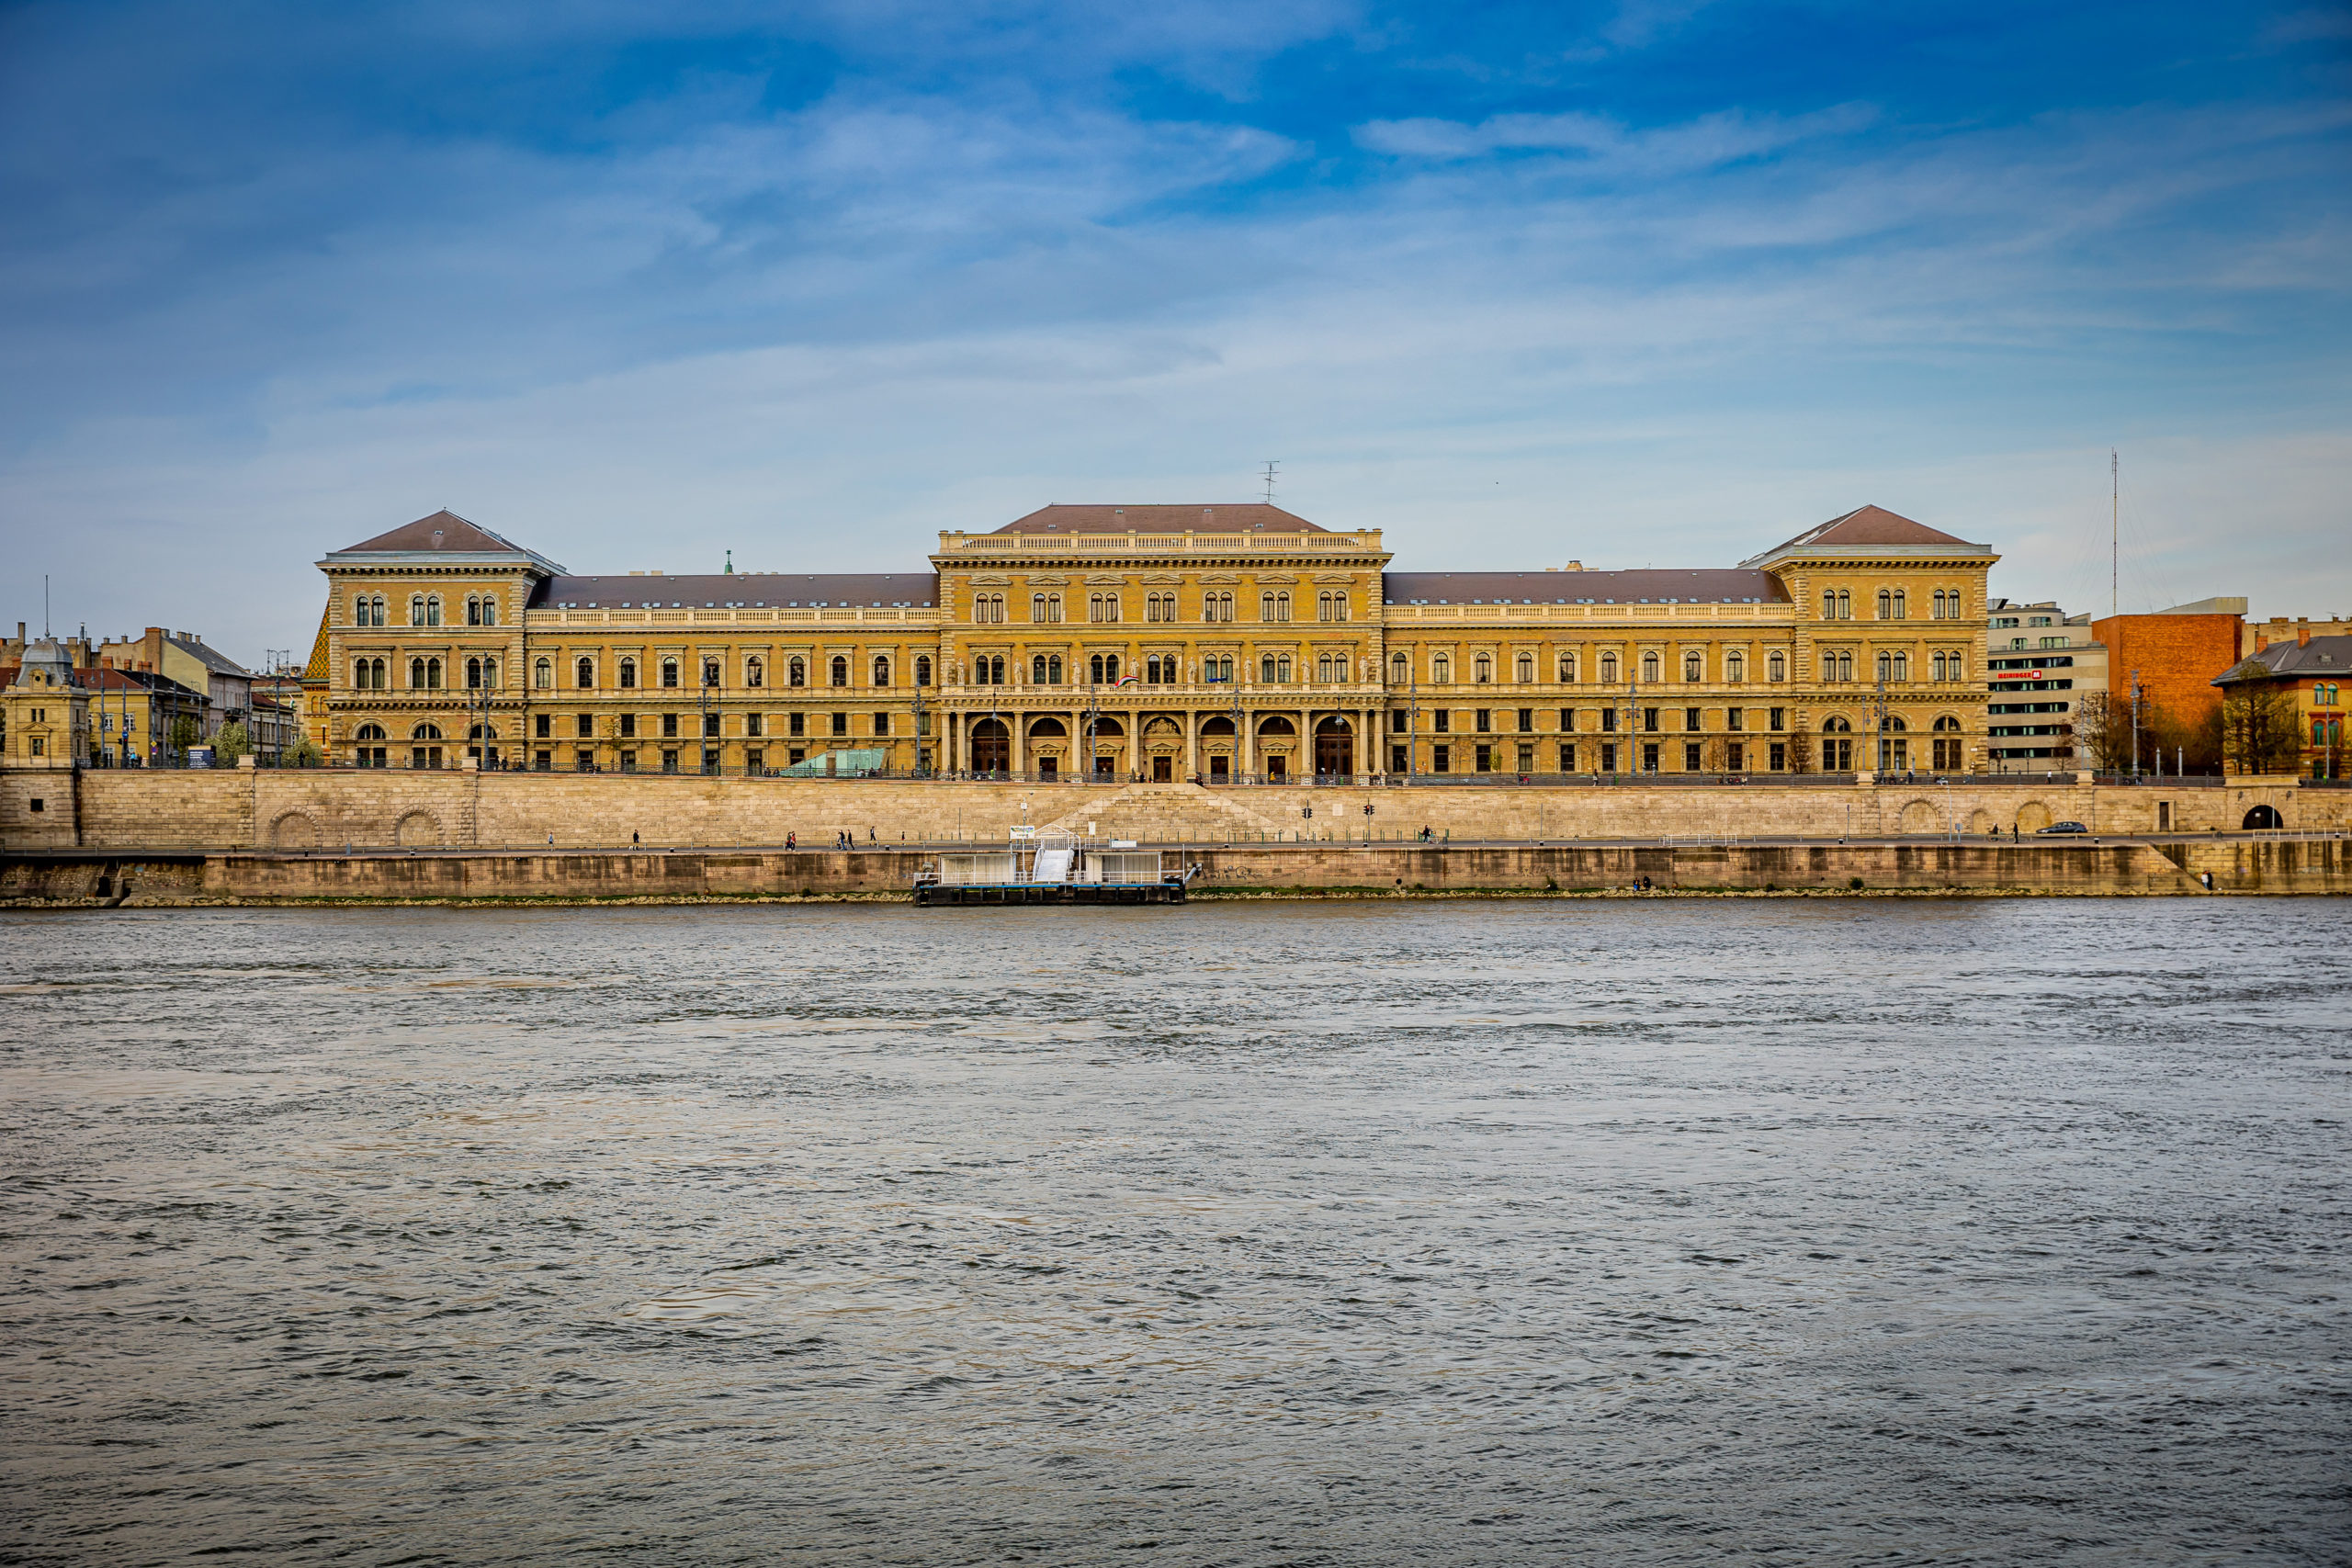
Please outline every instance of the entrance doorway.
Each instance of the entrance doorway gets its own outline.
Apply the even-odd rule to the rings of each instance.
[[[1115,755],[1109,753],[1099,753],[1094,760],[1094,777],[1099,781],[1107,781],[1113,778],[1115,762]]]
[[[1158,783],[1172,783],[1172,757],[1165,755],[1156,755],[1151,760],[1151,772],[1152,781]]]
[[[1344,718],[1334,716],[1318,722],[1316,733],[1315,772],[1320,778],[1338,778],[1351,776],[1353,772],[1353,751],[1351,728]]]
[[[2282,829],[2283,819],[2278,810],[2271,806],[2266,804],[2256,806],[2248,810],[2243,819],[2242,828],[2248,830]]]
[[[1229,760],[1227,756],[1219,754],[1209,757],[1209,779],[1212,784],[1225,784],[1230,779]]]
[[[1001,773],[1008,771],[1010,764],[1010,737],[1006,725],[991,717],[974,726],[971,743],[971,770],[982,773]]]
[[[1052,756],[1046,756],[1038,759],[1038,771],[1041,780],[1046,782],[1053,782],[1057,779],[1058,766],[1058,759]]]
[[[1269,757],[1266,761],[1266,772],[1268,779],[1272,782],[1282,782],[1287,778],[1287,758],[1278,754]]]

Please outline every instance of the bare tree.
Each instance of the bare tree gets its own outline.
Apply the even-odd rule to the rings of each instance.
[[[1809,772],[1812,761],[1811,740],[1807,731],[1801,726],[1790,733],[1787,742],[1788,771],[1792,773],[1801,774]]]
[[[2269,669],[2256,660],[2235,671],[2222,706],[2222,724],[2224,755],[2240,772],[2257,774],[2298,771],[2301,750],[2301,716],[2291,692],[2268,683]]]

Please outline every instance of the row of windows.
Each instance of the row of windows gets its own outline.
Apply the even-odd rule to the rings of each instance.
[[[581,655],[572,660],[572,684],[575,689],[595,689],[597,682],[596,659]],[[825,666],[831,687],[846,688],[852,684],[853,662],[847,656],[833,656]],[[805,688],[809,682],[809,661],[794,655],[784,661],[785,686]],[[743,661],[743,684],[749,689],[764,689],[768,671],[765,659],[753,655]],[[638,659],[624,656],[616,661],[616,688],[629,690],[639,688],[640,670]],[[678,659],[664,658],[657,664],[658,686],[667,690],[682,685],[682,664]],[[886,688],[893,683],[894,664],[889,655],[873,657],[869,671],[872,686]],[[539,689],[554,689],[556,668],[553,659],[540,658],[534,666],[534,685]],[[715,657],[701,660],[701,685],[715,688],[723,685],[723,662]],[[912,661],[915,686],[926,687],[932,684],[933,661],[929,656],[917,656]]]
[[[2312,689],[2312,698],[2313,705],[2328,706],[2336,705],[2340,703],[2338,684],[2331,682],[2315,682]]]
[[[615,736],[623,739],[647,738],[676,739],[698,729],[702,739],[722,739],[719,714],[641,716],[627,713],[616,717]],[[836,712],[827,715],[743,715],[743,736],[755,739],[775,734],[797,738],[812,732],[817,723],[824,723],[832,736],[851,735],[852,714]],[[352,738],[360,744],[381,743],[389,739],[384,726],[371,722],[359,726]],[[894,734],[894,715],[879,711],[871,714],[867,733],[880,738]],[[595,739],[594,715],[572,715],[571,739]],[[409,738],[412,742],[443,740],[443,731],[430,721],[413,725]],[[535,739],[547,739],[554,737],[555,715],[535,715]],[[500,739],[497,727],[476,723],[469,729],[469,740]],[[915,733],[930,733],[929,715],[919,716]],[[640,734],[639,716],[652,720]]]
[[[1123,621],[1123,596],[1115,592],[1099,592],[1088,595],[1088,621],[1098,624],[1114,624]],[[1150,623],[1174,623],[1182,617],[1176,592],[1154,591],[1146,594],[1146,620]],[[994,592],[975,594],[971,620],[976,624],[1002,624],[1006,619],[1006,595]],[[1057,592],[1037,592],[1032,594],[1030,620],[1035,624],[1057,624],[1065,620],[1063,596]],[[1351,620],[1351,599],[1344,592],[1324,592],[1317,594],[1317,619],[1323,622],[1344,622]],[[1292,599],[1289,591],[1268,591],[1261,593],[1260,620],[1271,623],[1287,623],[1293,620]],[[1204,593],[1202,617],[1204,621],[1231,623],[1235,618],[1235,594],[1222,590]]]
[[[1882,588],[1875,594],[1876,619],[1883,621],[1908,619],[1907,590]],[[1966,619],[1963,591],[1937,589],[1932,595],[1932,618],[1939,621]],[[1853,616],[1853,597],[1850,589],[1824,590],[1822,600],[1822,620],[1851,620]]]
[[[1651,705],[1635,710],[1607,708],[1597,710],[1597,726],[1580,726],[1577,708],[1557,709],[1559,733],[1577,733],[1580,728],[1609,734],[1624,728],[1657,733],[1670,728],[1669,716],[1679,713],[1683,732],[1704,732],[1705,709],[1694,706],[1679,710]],[[1537,733],[1536,709],[1521,708],[1515,710],[1471,710],[1471,728],[1476,733],[1509,732],[1513,716],[1519,733]],[[1427,709],[1430,734],[1453,733],[1453,709]],[[1747,731],[1748,710],[1736,707],[1724,710],[1724,729],[1734,734]],[[1396,735],[1413,731],[1413,710],[1395,709],[1389,714],[1389,729]],[[1944,714],[1934,720],[1932,728],[1939,734],[1959,734],[1963,727],[1959,717]],[[1785,729],[1786,708],[1773,707],[1767,710],[1767,728],[1775,733]],[[1823,725],[1824,733],[1850,734],[1850,721],[1833,714]],[[1907,723],[1900,715],[1886,715],[1881,725],[1883,732],[1896,733],[1907,730]]]
[[[363,627],[381,627],[387,626],[388,604],[383,593],[356,594],[352,603],[351,625]],[[500,624],[499,600],[495,594],[469,594],[465,603],[465,626],[492,627]],[[414,626],[440,626],[443,623],[443,603],[440,595],[417,593],[410,597],[408,625]]]

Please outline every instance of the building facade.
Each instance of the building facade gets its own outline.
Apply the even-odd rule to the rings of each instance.
[[[1334,777],[1973,771],[1984,766],[1985,581],[1995,552],[1872,506],[1844,514],[1730,569],[1396,573],[1378,530],[1330,531],[1268,504],[1209,506],[1050,506],[989,532],[943,532],[927,572],[581,576],[449,513],[437,513],[322,558],[330,596],[308,678],[323,694],[314,719],[331,760],[367,767],[514,766],[556,770],[779,772],[828,765],[1034,776],[1226,781]]]
[[[2068,772],[2093,766],[2082,732],[2086,716],[2103,723],[2104,715],[2086,715],[2086,703],[2096,696],[2103,704],[2109,684],[2107,649],[2094,638],[2088,615],[2069,617],[2054,602],[2022,604],[1996,598],[1987,606],[1987,771],[2013,773]]]
[[[2312,779],[2337,780],[2346,777],[2345,687],[2352,682],[2352,635],[2313,637],[2307,629],[2300,638],[2273,641],[2213,682],[2226,696],[2261,691],[2284,700],[2277,720],[2292,725],[2291,743],[2275,748],[2282,761],[2294,759],[2294,771]],[[2244,725],[2228,726],[2233,772],[2269,772],[2266,762],[2241,754],[2245,750],[2274,750],[2245,732]]]

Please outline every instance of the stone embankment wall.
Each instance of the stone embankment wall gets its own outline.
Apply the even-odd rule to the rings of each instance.
[[[1458,845],[1304,843],[1198,847],[1181,855],[1202,869],[1194,886],[1205,897],[1329,890],[1375,894],[1549,893],[1625,890],[1645,881],[1657,891],[2156,894],[2352,893],[2352,840],[2266,840],[2243,838],[2152,841],[1863,842],[1780,845]],[[175,904],[213,901],[550,900],[743,898],[858,896],[901,898],[931,854],[912,848],[855,851],[588,852],[263,852],[145,857],[53,852],[0,861],[0,899],[15,902]]]
[[[827,845],[842,830],[865,842],[1001,841],[1022,822],[1153,843],[1400,839],[1424,829],[1456,840],[1938,834],[1957,821],[1971,837],[2076,819],[2107,835],[2237,830],[2254,807],[2268,806],[2289,829],[2336,830],[2352,822],[2352,791],[2301,787],[2284,779],[2207,788],[2126,787],[1984,779],[1948,784],[1618,785],[1208,788],[1187,784],[1046,784],[387,771],[234,769],[213,772],[70,771],[0,773],[0,853],[46,850],[420,849],[605,849],[628,846],[723,846]]]

